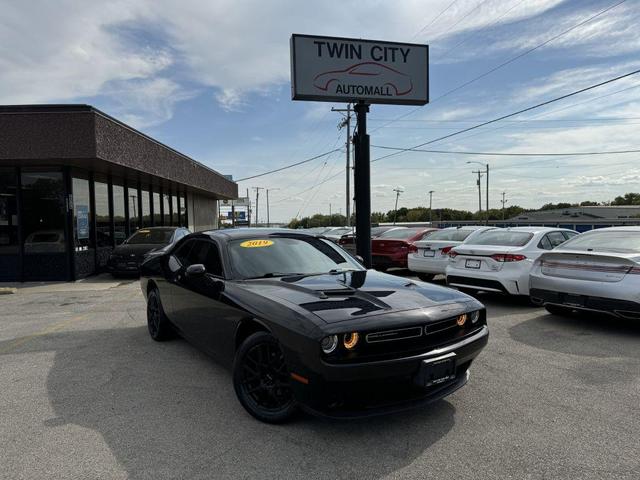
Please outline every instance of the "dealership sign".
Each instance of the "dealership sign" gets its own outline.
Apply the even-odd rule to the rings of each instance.
[[[359,102],[389,104],[422,105],[428,103],[428,45],[393,43],[389,42],[330,37],[324,37],[293,34],[291,40],[291,59],[292,99],[297,100],[307,100],[337,102]]]

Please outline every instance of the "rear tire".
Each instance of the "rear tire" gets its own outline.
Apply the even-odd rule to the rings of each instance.
[[[434,279],[435,275],[433,274],[421,273],[416,274],[421,281],[430,282]]]
[[[290,384],[290,378],[281,349],[278,342],[274,336],[266,332],[258,332],[249,336],[241,345],[236,354],[233,367],[233,382],[235,391],[239,401],[246,411],[258,420],[268,423],[282,423],[290,419],[298,409]]]
[[[568,316],[572,313],[572,309],[568,307],[566,307],[555,305],[547,305],[549,304],[543,306],[550,313],[554,315],[563,316]]]
[[[164,312],[160,298],[159,292],[155,287],[149,294],[147,300],[147,320],[149,333],[152,339],[156,341],[164,341],[173,337],[174,333],[170,323]]]

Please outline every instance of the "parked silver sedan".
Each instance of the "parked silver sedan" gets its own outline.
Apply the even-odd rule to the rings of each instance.
[[[640,319],[640,227],[629,226],[598,229],[577,236],[539,257],[532,268],[530,275],[530,295],[533,302],[542,305],[550,312],[556,314],[567,314],[574,310],[598,311],[624,318]]]

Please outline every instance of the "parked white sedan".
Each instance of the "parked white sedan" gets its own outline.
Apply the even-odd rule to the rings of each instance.
[[[454,247],[466,243],[472,243],[477,236],[483,232],[497,227],[477,226],[462,226],[460,227],[449,227],[432,233],[424,240],[418,241],[414,243],[418,250],[408,255],[408,266],[409,270],[416,272],[418,277],[424,281],[430,281],[438,274],[445,274],[446,267],[449,262],[449,251]]]
[[[473,244],[463,244],[452,249],[449,253],[449,262],[446,268],[446,276],[447,284],[471,291],[491,291],[517,295],[529,295],[529,274],[534,261],[543,253],[563,243],[578,233],[572,230],[546,227],[515,227],[490,230],[479,235]]]
[[[640,320],[640,227],[613,227],[589,231],[563,244],[552,252],[545,253],[535,262],[530,275],[530,294],[533,302],[544,306],[550,312],[556,314],[566,314],[574,310],[586,310],[602,312],[624,318]]]

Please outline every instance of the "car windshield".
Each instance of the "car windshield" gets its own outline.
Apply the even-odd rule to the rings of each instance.
[[[631,253],[640,253],[640,232],[624,231],[595,231],[572,237],[554,250],[573,250],[610,252]]]
[[[126,243],[131,244],[160,244],[164,245],[170,242],[175,229],[140,229],[128,239]]]
[[[463,241],[474,231],[470,230],[453,229],[451,230],[446,229],[431,233],[428,238],[428,240],[433,240],[456,241]]]
[[[476,245],[487,245],[510,246],[524,246],[530,241],[533,236],[533,234],[529,232],[522,232],[507,230],[501,230],[490,230],[479,235],[472,243]]]
[[[401,228],[403,229],[392,230],[385,232],[377,237],[380,239],[407,239],[416,235],[423,230],[419,228]]]
[[[350,270],[363,270],[362,266],[353,259],[325,240],[313,237],[300,238],[273,236],[272,237],[236,240],[229,243],[229,252],[233,271],[243,278],[260,278],[293,275],[299,274],[303,275],[329,273],[337,273]]]

